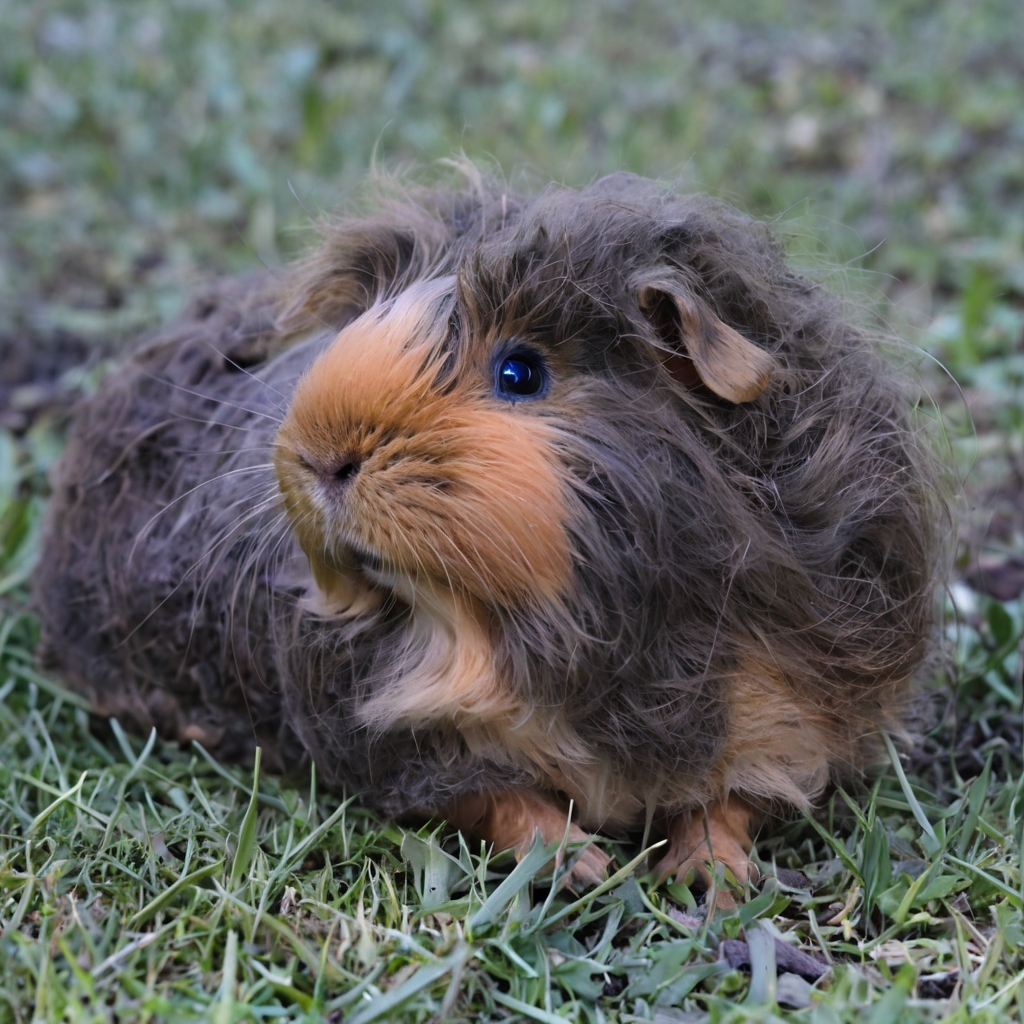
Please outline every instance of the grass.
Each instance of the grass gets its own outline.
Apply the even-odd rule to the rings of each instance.
[[[0,1021],[467,1020],[914,1022],[1024,1019],[1024,730],[1021,725],[1024,612],[1011,584],[1024,544],[1024,205],[1021,9],[1013,1],[808,4],[778,1],[695,3],[411,0],[402,5],[138,0],[0,1],[0,693]],[[204,276],[281,262],[304,244],[309,217],[345,198],[376,156],[391,164],[446,157],[459,147],[533,180],[580,182],[620,166],[711,189],[778,223],[798,261],[826,270],[830,281],[945,364],[957,382],[924,368],[967,482],[969,517],[949,618],[950,668],[933,682],[937,723],[918,749],[859,792],[839,792],[815,820],[793,821],[759,837],[756,852],[766,879],[735,908],[712,912],[684,885],[654,888],[630,846],[610,846],[620,870],[608,888],[574,896],[543,878],[544,850],[516,865],[444,831],[409,832],[317,790],[315,777],[299,788],[101,722],[33,667],[36,627],[26,603],[48,468],[59,452],[69,405],[131,336],[169,317]],[[823,978],[791,958],[796,946],[830,964]]]
[[[735,909],[710,913],[683,884],[655,889],[634,862],[641,851],[621,848],[610,884],[577,897],[539,877],[550,852],[538,848],[517,866],[446,832],[403,830],[331,796],[285,787],[279,780],[216,765],[204,752],[126,736],[117,724],[93,722],[78,701],[32,669],[33,622],[15,613],[0,626],[3,725],[0,764],[1,1019],[84,1020],[408,1020],[694,1020],[674,1008],[704,1011],[710,1020],[795,1019],[822,1021],[1002,1020],[1019,1011],[1024,925],[1021,855],[1024,780],[1018,753],[997,736],[979,752],[983,767],[962,777],[952,748],[941,794],[900,770],[883,774],[866,794],[839,793],[818,821],[796,822],[757,844],[766,879]],[[965,626],[959,642],[975,712],[1000,710],[1000,695],[1013,696],[1020,609],[991,604],[978,631]],[[814,952],[833,967],[816,986],[775,968],[776,940]],[[750,972],[730,968],[723,954],[742,935],[748,944]],[[788,1015],[775,1001],[806,1008]]]

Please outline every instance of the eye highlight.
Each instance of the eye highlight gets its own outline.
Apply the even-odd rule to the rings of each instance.
[[[542,360],[534,353],[520,350],[503,357],[498,363],[496,369],[496,390],[499,395],[512,399],[536,396],[543,390],[546,382],[546,375]]]

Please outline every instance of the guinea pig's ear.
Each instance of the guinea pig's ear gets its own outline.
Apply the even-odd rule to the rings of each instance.
[[[691,290],[680,276],[667,271],[654,277],[647,277],[637,288],[637,301],[665,344],[667,353],[663,365],[676,380],[690,388],[703,384],[718,396],[736,404],[753,401],[767,388],[777,364],[772,355],[745,338],[718,318],[708,304]]]

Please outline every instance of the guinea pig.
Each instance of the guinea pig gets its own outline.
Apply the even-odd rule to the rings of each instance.
[[[53,485],[35,590],[49,664],[104,714],[242,760],[260,743],[279,767],[312,759],[320,778],[391,817],[439,817],[504,849],[562,837],[572,805],[571,839],[645,829],[668,839],[656,870],[667,879],[722,861],[741,882],[750,876],[751,831],[768,811],[811,808],[832,780],[860,773],[878,758],[881,731],[902,732],[915,685],[936,638],[937,602],[951,531],[942,470],[880,345],[824,288],[792,272],[767,227],[714,200],[620,173],[579,191],[557,186],[519,197],[492,183],[404,192],[367,213],[327,223],[318,252],[291,272],[219,284],[167,332],[142,347],[79,411]],[[603,877],[609,858],[590,843],[569,868],[582,885]]]

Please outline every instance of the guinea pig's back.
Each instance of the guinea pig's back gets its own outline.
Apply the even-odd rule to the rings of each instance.
[[[292,555],[290,535],[282,522],[269,448],[296,380],[325,339],[301,339],[293,347],[273,328],[273,282],[252,278],[231,284],[195,303],[173,328],[145,346],[78,409],[67,448],[55,472],[35,579],[34,602],[43,624],[44,662],[70,685],[87,695],[99,712],[118,717],[124,725],[146,733],[154,725],[166,736],[197,740],[228,758],[243,756],[258,742],[274,751],[280,730],[280,699],[274,659],[268,655],[268,602],[276,600],[273,572]]]

